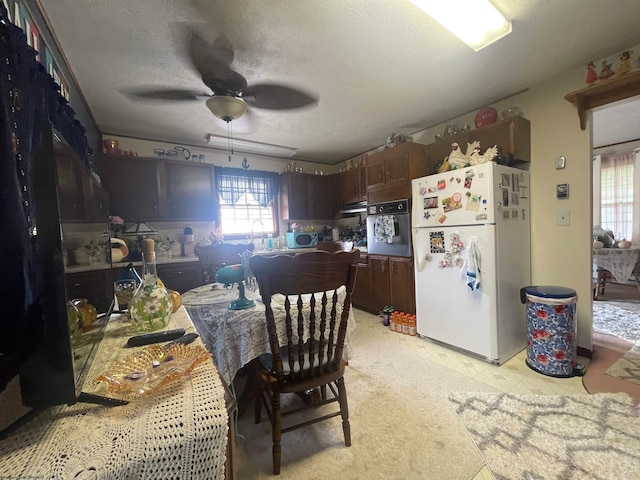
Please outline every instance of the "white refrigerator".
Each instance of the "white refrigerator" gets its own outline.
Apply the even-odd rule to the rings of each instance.
[[[520,289],[530,285],[529,172],[489,162],[412,180],[412,234],[414,254],[417,319],[417,334],[432,339],[500,365],[526,347],[527,333],[525,306],[520,301]]]

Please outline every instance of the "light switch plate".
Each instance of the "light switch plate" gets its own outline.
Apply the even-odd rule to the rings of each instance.
[[[562,156],[560,156],[555,159],[555,168],[558,169],[564,169],[566,165],[566,157]]]

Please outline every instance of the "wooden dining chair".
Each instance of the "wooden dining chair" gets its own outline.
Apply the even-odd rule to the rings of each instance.
[[[215,282],[215,274],[217,270],[227,265],[241,264],[241,254],[248,250],[252,252],[255,249],[253,243],[243,244],[238,244],[222,243],[222,244],[202,246],[196,246],[193,251],[198,257],[202,267],[205,285],[206,284]]]
[[[320,251],[297,254],[293,256],[284,255],[272,256],[253,256],[250,260],[250,267],[256,278],[265,308],[266,322],[271,353],[265,353],[259,357],[262,369],[256,377],[255,422],[260,424],[263,405],[271,423],[273,446],[273,474],[279,474],[281,469],[281,434],[341,415],[345,446],[351,446],[350,425],[346,391],[344,381],[345,362],[342,358],[351,303],[351,296],[355,282],[360,251],[354,250],[350,252],[338,252],[332,253]],[[323,415],[317,413],[308,420],[283,426],[283,418],[306,409],[314,409],[337,401],[340,409]],[[282,411],[281,406],[281,394],[315,391],[316,401]],[[275,294],[284,296],[284,308],[273,309],[272,298]],[[285,328],[276,329],[275,314],[283,315]],[[346,294],[340,305],[338,290],[343,285],[346,289]],[[327,399],[327,386],[331,393]]]

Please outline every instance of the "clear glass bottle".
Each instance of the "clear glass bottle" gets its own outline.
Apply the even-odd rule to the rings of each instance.
[[[155,255],[155,245],[153,239],[142,239],[143,259],[143,269],[142,282],[138,287],[128,307],[129,315],[135,331],[143,333],[155,331],[166,327],[169,322],[172,311],[172,302],[169,294],[157,274]]]

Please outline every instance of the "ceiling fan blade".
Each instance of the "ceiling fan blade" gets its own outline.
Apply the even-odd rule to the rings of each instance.
[[[210,97],[210,95],[204,92],[185,89],[178,89],[143,87],[134,87],[136,88],[121,89],[120,91],[131,100],[160,101],[182,101],[201,100]]]
[[[229,67],[234,57],[233,50],[229,41],[223,36],[219,36],[212,45],[198,32],[192,29],[188,31],[187,44],[188,53],[192,63],[201,76],[204,83],[208,86],[218,95],[226,95],[231,94],[235,95],[247,88],[247,80]]]
[[[278,110],[293,109],[302,107],[318,103],[318,97],[295,88],[282,85],[268,84],[253,85],[243,93],[243,99],[252,106],[259,108]]]

